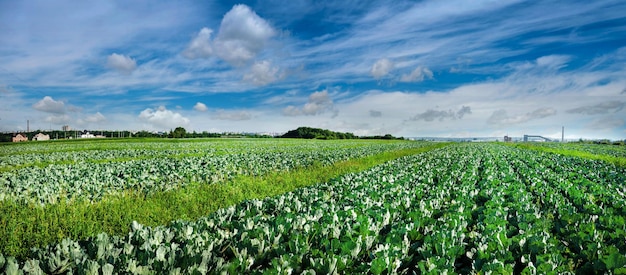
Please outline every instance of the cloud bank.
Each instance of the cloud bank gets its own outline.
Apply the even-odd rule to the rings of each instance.
[[[572,114],[580,114],[591,115],[604,114],[616,112],[620,111],[626,106],[626,102],[616,101],[607,101],[609,102],[604,102],[592,105],[588,105],[575,108],[567,110],[566,112]]]
[[[527,122],[533,120],[542,119],[547,117],[556,115],[557,111],[553,108],[547,107],[539,108],[533,111],[528,113],[509,116],[506,110],[502,109],[496,111],[488,118],[487,123],[495,125],[504,125],[519,124]]]

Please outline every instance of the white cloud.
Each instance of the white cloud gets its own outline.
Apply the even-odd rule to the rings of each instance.
[[[260,17],[246,5],[240,4],[234,6],[229,12],[225,14],[220,26],[219,32],[214,41],[214,49],[216,54],[221,58],[231,64],[236,66],[240,66],[255,58],[257,54],[261,52],[270,38],[276,34],[276,32],[267,21]]]
[[[393,62],[386,58],[385,58],[378,60],[372,67],[370,72],[373,77],[377,79],[379,79],[385,76],[390,73],[390,72],[394,67],[394,66]]]
[[[252,116],[249,112],[245,111],[234,111],[219,110],[211,117],[214,119],[221,120],[240,121],[245,120],[249,120],[253,117]]]
[[[506,110],[502,109],[496,111],[488,118],[487,123],[495,125],[504,125],[519,124],[527,122],[531,120],[540,119],[547,117],[556,115],[557,111],[555,109],[547,107],[539,108],[533,111],[528,113],[511,116],[508,115]]]
[[[213,53],[213,48],[212,48],[210,39],[213,31],[211,29],[204,27],[200,31],[192,40],[185,51],[183,51],[183,56],[190,59],[206,58],[210,57]]]
[[[246,81],[258,86],[263,86],[268,84],[274,82],[279,79],[278,73],[279,69],[276,67],[272,67],[272,63],[266,60],[262,60],[264,61],[257,62],[250,68],[250,72],[244,75],[243,79]]]
[[[410,74],[406,74],[402,75],[400,81],[405,82],[420,82],[426,79],[433,79],[433,73],[430,69],[423,67],[416,67]]]
[[[37,110],[49,113],[61,114],[65,113],[65,106],[64,102],[60,101],[56,101],[51,97],[46,95],[43,99],[32,105],[32,107],[36,110]]]
[[[200,112],[205,112],[209,109],[208,108],[204,103],[198,102],[194,105],[193,109]]]
[[[141,121],[159,129],[168,129],[175,128],[181,126],[186,126],[190,124],[190,120],[179,113],[168,110],[163,106],[159,106],[156,110],[149,108],[146,109],[141,112],[138,117]]]
[[[133,72],[136,68],[137,65],[135,60],[131,58],[128,56],[115,53],[114,53],[107,57],[107,66],[110,68],[117,70],[117,71],[125,74],[129,74]]]
[[[305,115],[309,116],[321,114],[334,109],[333,106],[333,102],[329,95],[327,90],[314,92],[310,95],[307,103],[300,108],[290,105],[283,109],[283,114],[287,116],[294,116]]]

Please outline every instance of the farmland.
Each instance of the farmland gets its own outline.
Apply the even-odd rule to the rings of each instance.
[[[148,225],[140,221],[126,223],[122,234],[101,233],[81,238],[68,238],[37,248],[18,258],[0,257],[0,271],[18,270],[51,272],[78,271],[88,273],[232,273],[294,273],[298,274],[361,273],[381,274],[404,273],[440,274],[445,273],[541,274],[575,272],[626,273],[626,167],[611,162],[490,143],[437,144],[412,142],[316,141],[247,141],[217,143],[191,142],[120,144],[64,144],[54,149],[41,144],[42,148],[9,146],[2,148],[2,183],[3,203],[57,211],[75,206],[88,209],[115,200],[160,197],[166,194],[194,190],[186,195],[193,196],[203,186],[218,186],[249,180],[248,186],[267,186],[288,174],[306,178],[299,172],[342,170],[334,176],[258,198],[245,198],[239,203],[193,218],[174,217],[173,222]],[[368,159],[363,169],[341,170],[341,164]],[[620,155],[602,146],[603,154]],[[390,152],[405,152],[381,158]],[[40,155],[41,150],[49,150],[49,154]],[[195,200],[178,200],[187,204]]]
[[[382,162],[442,145],[410,142],[358,141],[333,142],[293,140],[224,140],[220,139],[198,140],[152,140],[136,142],[107,140],[80,142],[58,142],[22,144],[1,146],[3,169],[0,173],[0,251],[6,255],[26,256],[31,248],[58,242],[65,238],[82,239],[103,232],[114,235],[125,234],[133,220],[149,225],[162,225],[178,219],[193,220],[246,199],[259,198],[280,194],[304,186],[325,181],[345,173],[358,171]]]
[[[0,169],[3,173],[0,179],[0,200],[5,196],[15,200],[48,204],[53,204],[62,199],[98,201],[104,196],[128,190],[136,190],[144,194],[180,188],[195,182],[208,184],[232,179],[240,175],[256,176],[272,171],[289,171],[297,168],[315,165],[330,165],[336,162],[378,154],[386,151],[419,147],[419,144],[406,142],[376,142],[360,141],[325,143],[317,141],[251,140],[232,140],[228,142],[217,140],[210,142],[150,142],[116,143],[99,142],[93,143],[63,143],[59,146],[50,144],[36,144],[32,146],[9,146],[1,147]]]

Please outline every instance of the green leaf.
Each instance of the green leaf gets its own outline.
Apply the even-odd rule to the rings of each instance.
[[[607,268],[607,269],[612,270],[618,268],[626,267],[626,258],[625,256],[620,254],[619,251],[615,251],[610,254],[602,259],[602,260],[605,264]]]
[[[376,258],[371,262],[371,266],[370,270],[373,274],[378,275],[382,274],[382,273],[387,267],[387,266],[384,259],[381,257],[377,258]]]

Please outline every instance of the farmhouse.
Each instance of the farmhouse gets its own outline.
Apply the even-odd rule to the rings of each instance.
[[[12,137],[12,142],[19,142],[28,141],[28,137],[24,134],[17,134]]]
[[[33,141],[45,141],[50,140],[50,136],[46,134],[40,133],[36,134],[33,138]]]

